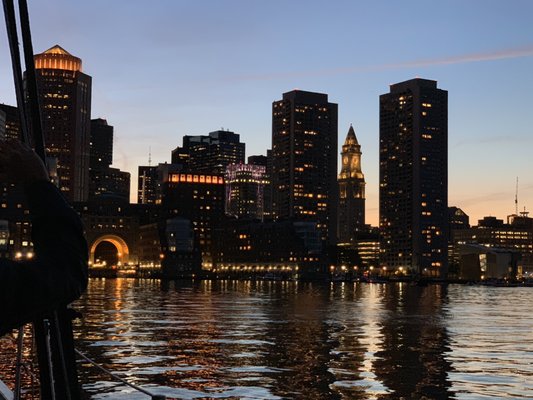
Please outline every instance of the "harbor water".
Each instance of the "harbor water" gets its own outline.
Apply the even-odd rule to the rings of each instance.
[[[152,392],[178,399],[435,399],[533,398],[533,319],[531,315],[533,288],[521,287],[507,288],[458,285],[431,285],[420,287],[404,283],[373,284],[363,283],[318,283],[243,281],[162,282],[155,280],[101,279],[91,281],[87,294],[75,305],[85,316],[76,326],[77,348],[120,376]],[[146,399],[147,396],[120,385],[87,364],[81,364],[80,373],[84,389],[92,399]]]

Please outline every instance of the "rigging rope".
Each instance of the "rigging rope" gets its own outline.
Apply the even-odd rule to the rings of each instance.
[[[82,358],[100,370],[105,373],[124,384],[138,391],[151,397],[152,400],[164,400],[167,398],[162,395],[157,395],[150,392],[140,387],[129,382],[108,370],[91,359],[83,353],[77,349],[74,351]]]

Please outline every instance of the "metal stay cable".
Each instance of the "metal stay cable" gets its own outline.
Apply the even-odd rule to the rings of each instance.
[[[105,368],[97,363],[93,360],[77,349],[74,351],[83,359],[110,376],[119,381],[125,385],[130,387],[146,395],[151,397],[152,400],[165,400],[166,396],[153,394],[152,393],[140,387],[129,382],[110,371]]]

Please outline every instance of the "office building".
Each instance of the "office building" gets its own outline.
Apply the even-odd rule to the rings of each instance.
[[[81,59],[72,55],[57,45],[35,56],[36,75],[40,102],[42,111],[43,132],[47,155],[57,160],[57,171],[60,189],[69,201],[84,201],[88,198],[89,186],[90,121],[91,109],[91,77],[82,72],[82,63]]]
[[[172,163],[183,163],[188,171],[196,173],[213,174],[224,174],[227,166],[231,164],[245,163],[245,143],[240,143],[240,135],[230,131],[218,130],[205,135],[192,136],[188,135],[183,137],[183,146],[176,149],[172,152]]]
[[[339,192],[338,231],[338,243],[351,244],[356,242],[358,233],[362,232],[365,228],[365,183],[364,176],[361,169],[361,147],[358,142],[356,136],[355,131],[351,125],[342,148],[341,157],[342,162],[341,171],[338,178]]]
[[[329,102],[326,94],[295,90],[283,94],[282,100],[273,102],[272,115],[272,212],[275,219],[289,219],[315,222],[324,242],[331,244],[336,243],[337,203],[338,196],[337,181],[337,141],[338,105]]]
[[[163,187],[162,206],[167,219],[179,217],[190,221],[194,231],[194,239],[196,248],[201,252],[202,269],[211,269],[213,264],[212,250],[213,230],[220,222],[224,216],[224,177],[217,175],[170,172],[163,180]]]
[[[390,93],[380,95],[380,264],[384,267],[395,270],[401,268],[422,276],[433,277],[445,277],[447,272],[448,207],[447,200],[447,144],[448,120],[447,91],[437,88],[437,81],[417,78],[390,86]]]
[[[225,180],[226,194],[225,199],[226,203],[225,205],[226,215],[243,219],[256,219],[263,220],[264,212],[264,188],[268,183],[266,179],[266,167],[262,165],[246,164],[229,164],[226,169]]]

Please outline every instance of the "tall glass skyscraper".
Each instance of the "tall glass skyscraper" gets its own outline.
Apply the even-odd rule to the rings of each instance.
[[[392,269],[408,269],[421,276],[436,277],[445,277],[447,273],[448,204],[447,191],[448,92],[437,88],[437,81],[417,78],[390,86],[390,93],[380,95],[380,265]]]

